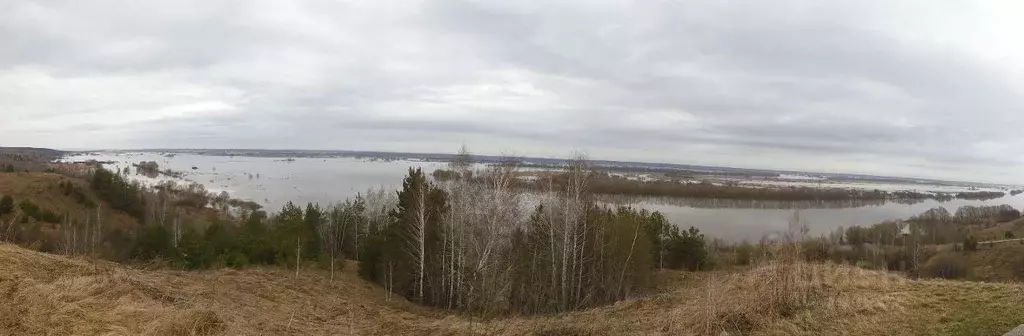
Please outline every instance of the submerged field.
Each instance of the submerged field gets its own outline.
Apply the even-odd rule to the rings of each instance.
[[[1024,321],[1024,285],[934,280],[909,280],[897,275],[826,264],[797,264],[794,272],[786,273],[773,266],[734,271],[698,272],[665,271],[659,274],[657,293],[585,311],[557,315],[485,319],[415,306],[398,297],[388,298],[383,290],[354,276],[355,263],[331,280],[329,273],[315,269],[296,271],[278,268],[257,268],[242,270],[185,271],[136,269],[113,263],[39,253],[6,244],[0,246],[0,293],[5,304],[0,307],[0,335],[84,334],[227,335],[247,334],[424,335],[699,335],[711,334],[804,335],[867,335],[890,334],[927,335],[999,335]],[[778,275],[798,274],[793,280]]]

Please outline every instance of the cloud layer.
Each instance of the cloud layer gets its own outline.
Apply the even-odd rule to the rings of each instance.
[[[474,151],[491,154],[507,152],[533,156],[563,156],[580,149],[596,158],[861,173],[1020,183],[1024,137],[1017,131],[1024,119],[1022,47],[1014,34],[1024,27],[1017,20],[1024,10],[1002,1],[952,5],[931,3],[787,1],[482,1],[460,0],[398,1],[72,1],[16,1],[0,4],[0,144],[70,148],[196,147],[346,149],[449,152],[466,142]]]

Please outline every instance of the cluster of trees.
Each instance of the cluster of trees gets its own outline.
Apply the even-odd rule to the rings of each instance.
[[[22,200],[18,205],[21,212],[25,217],[21,217],[24,219],[30,217],[40,221],[51,223],[60,223],[61,219],[61,216],[51,210],[42,208],[35,204],[27,200]]]
[[[717,199],[772,201],[878,201],[917,202],[929,199],[948,201],[955,198],[971,200],[985,200],[1005,197],[1005,192],[989,191],[961,192],[956,194],[944,193],[926,193],[910,191],[859,190],[844,188],[786,187],[754,187],[731,184],[717,184],[706,181],[696,182],[678,181],[674,179],[666,180],[638,180],[610,174],[595,174],[590,184],[590,189],[594,194]],[[523,182],[525,186],[543,190],[550,184],[564,186],[566,176],[559,174],[543,175],[537,179]],[[433,172],[433,177],[438,181],[444,181],[460,179],[460,172],[450,169],[440,169]],[[666,173],[666,177],[676,177]]]
[[[1005,196],[1007,194],[1005,192],[997,191],[975,191],[971,192],[960,192],[956,194],[956,198],[960,199],[973,200],[986,200],[1000,198]]]
[[[155,177],[160,174],[159,165],[156,161],[144,161],[133,165],[136,169],[136,173],[139,174],[145,175],[149,177]]]
[[[244,267],[250,265],[279,265],[291,267],[309,263],[320,264],[333,270],[343,264],[343,259],[359,259],[360,244],[368,235],[367,231],[377,227],[390,208],[385,192],[372,190],[365,195],[361,194],[350,200],[325,208],[315,204],[307,204],[304,209],[289,202],[278,212],[270,216],[262,211],[253,211],[245,213],[242,218],[236,221],[215,216],[198,221],[168,224],[154,222],[146,225],[141,229],[131,250],[130,257],[137,260],[161,259],[181,268],[196,269],[215,267]]]
[[[660,214],[626,208],[611,209],[597,205],[591,198],[589,188],[594,176],[585,160],[576,160],[566,170],[567,181],[559,187],[533,194],[527,202],[516,176],[517,166],[511,161],[493,166],[482,172],[472,172],[465,152],[453,161],[451,179],[434,183],[419,170],[410,170],[398,195],[398,204],[384,225],[371,232],[362,247],[360,275],[383,286],[391,292],[423,304],[484,314],[517,313],[527,314],[566,311],[615,301],[650,289],[653,270],[660,267],[697,269],[705,265],[707,258],[704,237],[694,228],[683,232],[666,221]]]
[[[218,265],[231,266],[247,265],[250,257],[257,263],[276,263],[275,254],[280,248],[272,243],[279,241],[295,241],[282,235],[268,236],[251,232],[277,233],[273,230],[253,229],[254,222],[266,227],[285,226],[269,221],[249,203],[237,202],[241,211],[232,211],[229,197],[209,194],[200,187],[168,184],[158,188],[148,188],[129,180],[120,174],[103,169],[95,169],[88,177],[89,185],[96,197],[137,220],[138,226],[111,225],[104,223],[98,201],[91,198],[85,188],[69,180],[62,180],[56,187],[60,192],[86,207],[87,211],[71,211],[59,213],[41,207],[24,199],[16,205],[21,223],[12,227],[5,220],[2,239],[41,251],[70,254],[86,254],[120,261],[158,257],[181,267],[196,268]],[[0,217],[14,210],[14,200],[9,196],[0,199]],[[286,209],[285,214],[295,213],[292,209]],[[223,206],[218,208],[205,208],[209,205]],[[271,248],[272,253],[265,253],[266,248]],[[199,207],[189,209],[183,206]]]
[[[16,214],[0,222],[0,241],[15,243],[37,251],[56,253],[62,252],[68,254],[88,251],[95,252],[94,247],[99,246],[99,227],[94,224],[99,222],[97,216],[91,226],[87,221],[95,218],[84,215],[81,219],[86,221],[84,225],[67,212],[57,212],[34,203],[26,198],[15,204],[15,199],[10,195],[6,195],[0,199],[0,218],[12,213]],[[68,190],[63,182],[59,184],[62,191]],[[77,192],[84,192],[80,188]]]
[[[786,187],[754,187],[711,183],[707,181],[699,182],[685,182],[666,180],[643,181],[605,174],[595,174],[590,184],[590,191],[596,194],[691,198],[748,200],[771,201],[840,201],[863,200],[894,201],[921,200],[943,197],[938,195],[908,191],[859,190],[840,188]],[[544,191],[551,184],[561,187],[565,185],[567,177],[562,174],[545,175],[531,182],[524,182],[525,186]],[[435,172],[435,177],[451,178],[459,175],[449,171]]]
[[[807,261],[824,261],[843,262],[875,268],[886,268],[890,270],[906,271],[913,275],[943,277],[960,277],[967,265],[962,262],[963,258],[952,258],[937,246],[944,244],[954,244],[956,251],[976,251],[980,239],[972,232],[971,227],[983,223],[1001,222],[1020,218],[1020,213],[1008,205],[978,207],[974,206],[962,206],[953,216],[943,207],[930,209],[905,221],[892,221],[879,223],[869,226],[858,226],[839,229],[825,237],[804,240],[802,250]],[[1012,232],[1004,236],[1012,237]]]
[[[593,192],[603,194],[619,194],[653,196],[699,198],[734,199],[783,200],[787,201],[816,200],[878,199],[884,199],[888,196],[883,192],[864,192],[841,189],[828,189],[797,187],[788,188],[766,187],[759,188],[713,184],[709,182],[694,183],[670,181],[640,181],[608,176],[596,179],[592,185]],[[553,183],[560,184],[560,179],[556,177]]]
[[[849,227],[844,230],[841,228],[831,235],[839,244],[860,245],[866,244],[885,245],[905,245],[911,231],[917,231],[920,236],[920,243],[928,245],[958,243],[967,240],[970,225],[987,224],[1010,221],[1021,217],[1021,212],[1008,205],[997,206],[964,206],[959,208],[954,215],[942,207],[938,207],[930,209],[905,221],[889,221],[878,223],[868,226],[857,226]]]
[[[144,218],[145,210],[142,200],[144,189],[141,185],[136,182],[131,182],[126,178],[114,172],[101,168],[95,170],[92,174],[90,181],[90,186],[96,195],[110,204],[114,209],[122,211],[142,222]]]
[[[163,185],[164,191],[177,195],[174,205],[198,208],[205,208],[210,202],[212,197],[202,184],[196,183],[189,183],[183,187],[179,187],[171,181],[169,181]]]
[[[893,221],[888,221],[868,226],[852,226],[845,229],[845,232],[837,231],[839,243],[853,245],[875,244],[892,245],[902,244],[904,236],[901,234],[908,223]]]
[[[6,164],[2,166],[2,172],[11,173],[12,173],[17,171],[15,166],[12,164]]]
[[[447,181],[456,180],[460,179],[462,177],[460,173],[453,170],[445,169],[436,169],[431,174],[435,181],[443,182]]]
[[[83,188],[74,183],[70,181],[61,181],[58,185],[64,195],[71,197],[77,202],[82,205],[88,208],[93,208],[97,206],[94,200],[87,194]]]
[[[994,206],[963,206],[957,209],[953,216],[954,220],[964,223],[968,223],[975,224],[980,223],[984,224],[1010,221],[1021,217],[1021,212],[1009,205],[1003,205]]]

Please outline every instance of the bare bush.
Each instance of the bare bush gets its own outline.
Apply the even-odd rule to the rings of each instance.
[[[951,279],[959,279],[967,277],[970,270],[970,266],[967,260],[962,254],[954,252],[949,252],[945,253],[941,253],[930,258],[921,268],[921,276],[927,277]]]

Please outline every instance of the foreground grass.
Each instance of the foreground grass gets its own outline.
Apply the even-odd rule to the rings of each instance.
[[[382,290],[355,277],[353,263],[331,281],[328,273],[310,269],[299,273],[277,268],[191,272],[164,270],[138,270],[107,262],[59,257],[0,244],[0,327],[1,335],[91,334],[126,335],[260,335],[298,334],[367,335],[658,335],[836,335],[999,335],[1024,322],[1024,285],[933,280],[913,281],[895,275],[832,265],[771,265],[753,270],[736,272],[660,272],[660,290],[649,297],[622,301],[610,306],[566,314],[484,320],[416,306],[398,298],[388,299]]]
[[[931,335],[1000,335],[1024,323],[1024,287],[1018,284],[1006,284],[971,282],[936,281],[916,282],[912,288],[912,296],[909,301],[911,317],[920,322],[914,330],[916,334]]]

